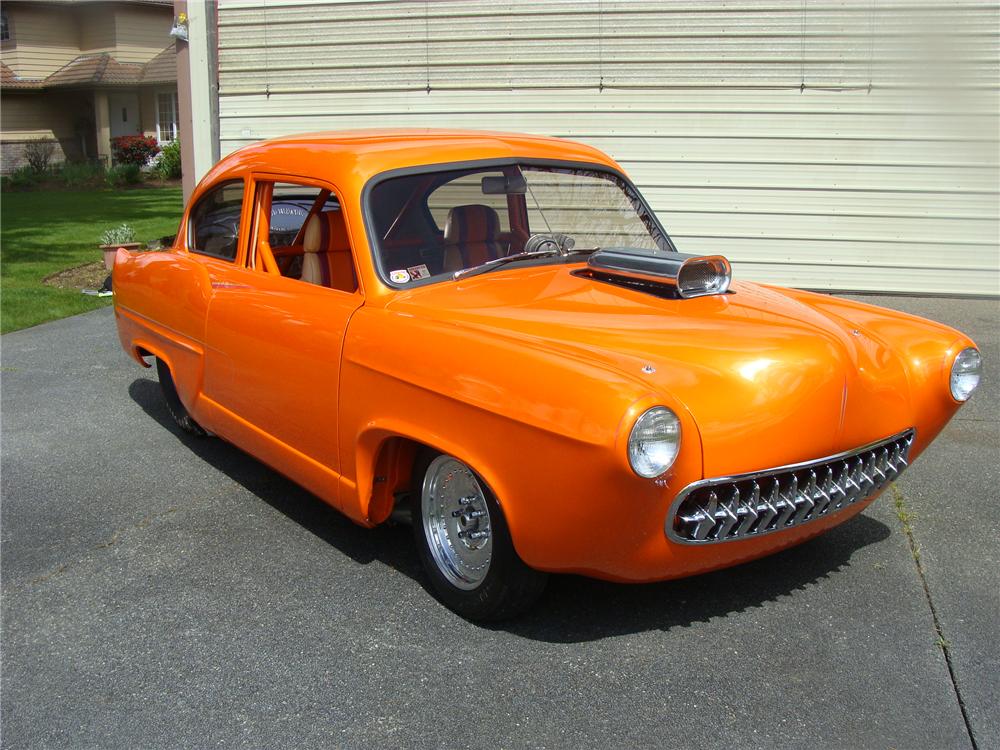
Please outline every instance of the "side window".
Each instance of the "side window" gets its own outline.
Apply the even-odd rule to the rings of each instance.
[[[503,172],[487,172],[479,171],[450,181],[442,185],[430,194],[426,203],[438,228],[443,231],[450,210],[458,206],[473,205],[485,205],[497,212],[500,232],[508,232],[510,227],[507,197],[502,194],[483,194],[482,181],[484,177],[497,177],[502,180]]]
[[[288,183],[273,183],[269,225],[269,242],[272,247],[283,247],[292,245],[304,224],[319,195],[327,192],[318,187],[299,185]],[[336,197],[330,194],[321,210],[335,210],[339,208]]]
[[[237,253],[244,188],[242,179],[223,183],[204,195],[191,211],[189,219],[189,248],[194,252],[228,260],[235,260]]]
[[[318,286],[353,293],[358,287],[353,257],[346,225],[336,194],[318,187],[288,183],[272,183],[270,205],[261,204],[261,210],[266,210],[269,217],[268,244],[276,266],[282,276]],[[259,243],[258,253],[263,252],[263,243]]]

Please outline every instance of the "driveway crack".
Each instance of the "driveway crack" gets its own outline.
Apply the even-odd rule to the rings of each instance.
[[[907,508],[905,496],[894,481],[891,486],[895,510],[907,541],[932,619],[937,638],[936,643],[943,652],[952,688],[956,698],[970,743],[973,750],[978,750],[978,745],[976,741],[969,717],[955,673],[952,659],[950,642],[946,639],[937,609],[932,597],[921,559],[920,549],[916,542],[911,522],[913,516]]]

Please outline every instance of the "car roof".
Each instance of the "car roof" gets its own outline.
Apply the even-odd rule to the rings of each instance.
[[[220,174],[247,167],[264,170],[275,169],[298,175],[322,174],[337,175],[355,181],[357,188],[375,175],[391,170],[426,165],[507,159],[544,159],[560,161],[594,163],[621,169],[611,158],[594,147],[560,138],[526,134],[487,131],[425,128],[421,129],[374,129],[316,132],[288,135],[247,145],[224,157],[207,176],[207,181],[214,181]]]

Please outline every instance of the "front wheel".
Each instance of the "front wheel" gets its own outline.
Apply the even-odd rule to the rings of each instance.
[[[413,528],[419,555],[435,592],[443,603],[459,614],[471,620],[495,620],[513,617],[530,607],[543,591],[548,576],[528,567],[515,552],[502,510],[489,489],[466,464],[451,456],[440,454],[428,454],[420,464],[414,476],[423,478],[419,493],[414,496]]]

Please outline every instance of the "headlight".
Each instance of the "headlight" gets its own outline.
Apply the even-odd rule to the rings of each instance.
[[[963,402],[967,400],[978,386],[981,373],[981,356],[977,349],[969,347],[963,350],[957,355],[951,369],[950,382],[951,395],[956,401]]]
[[[635,473],[644,478],[653,478],[659,476],[668,470],[676,458],[679,451],[681,436],[680,422],[675,414],[666,407],[658,406],[648,410],[639,417],[631,431],[628,443],[628,455],[631,466]]]

